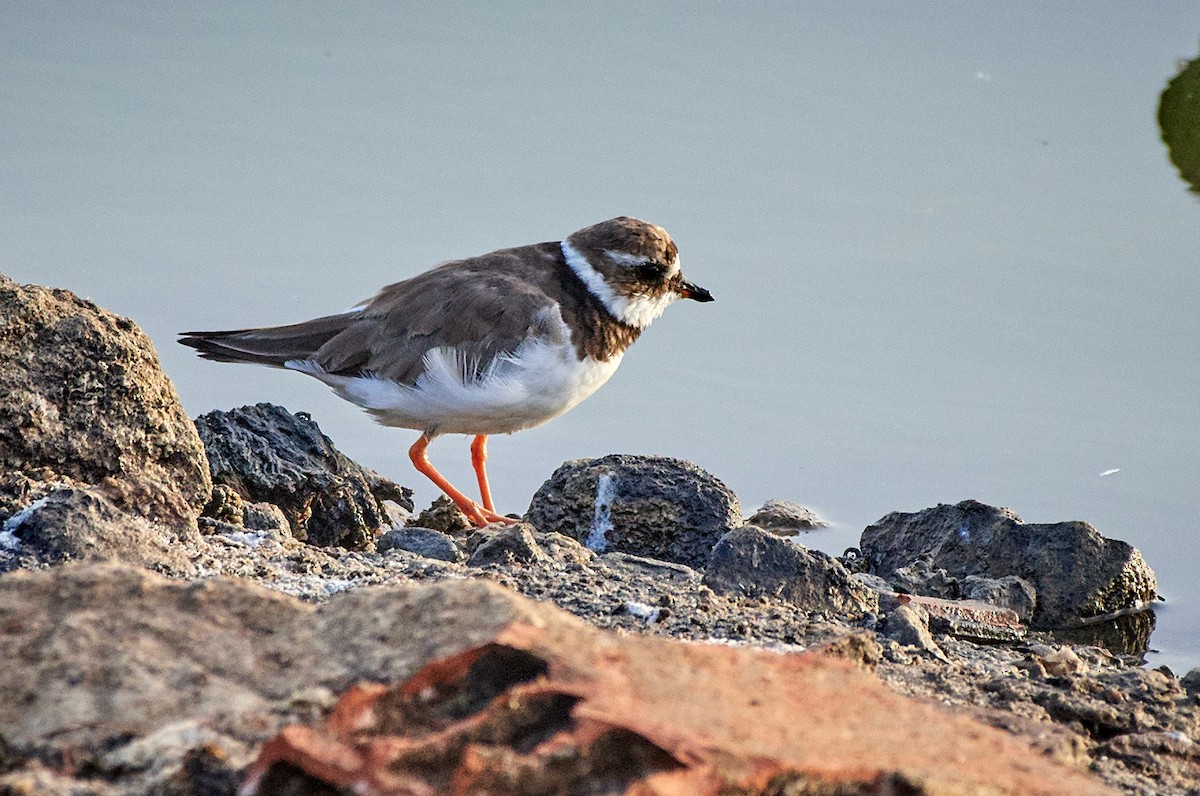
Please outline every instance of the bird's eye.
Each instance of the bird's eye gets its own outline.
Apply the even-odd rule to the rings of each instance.
[[[667,270],[666,266],[658,263],[649,262],[636,266],[636,272],[637,278],[641,281],[648,282],[652,282],[660,280]]]

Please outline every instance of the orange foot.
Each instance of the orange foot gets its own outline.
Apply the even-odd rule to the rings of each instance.
[[[468,499],[465,505],[455,500],[456,505],[475,527],[483,527],[492,523],[516,524],[520,521],[512,517],[501,515],[480,505]],[[448,495],[453,501],[454,495]]]
[[[484,465],[486,458],[486,436],[482,435],[476,437],[472,445],[472,460],[479,482],[484,504],[476,503],[448,482],[429,462],[426,451],[432,437],[428,434],[423,434],[409,450],[410,459],[418,471],[425,475],[439,487],[456,505],[473,525],[480,528],[495,522],[507,524],[516,524],[519,520],[499,514],[494,511]]]

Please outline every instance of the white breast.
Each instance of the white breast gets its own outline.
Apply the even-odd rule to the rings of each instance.
[[[510,355],[503,355],[485,364],[467,360],[457,348],[433,348],[424,355],[424,373],[410,386],[372,376],[349,377],[327,374],[313,361],[289,361],[285,366],[314,376],[332,387],[342,397],[371,412],[381,424],[414,429],[432,433],[490,434],[509,433],[540,425],[566,412],[603,385],[620,365],[621,354],[602,362],[589,357],[579,360],[560,312],[556,309],[540,324],[552,333],[525,341]]]

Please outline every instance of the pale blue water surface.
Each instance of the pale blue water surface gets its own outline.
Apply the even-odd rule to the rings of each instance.
[[[309,412],[347,454],[433,498],[406,461],[415,433],[378,427],[316,382],[295,374],[204,362],[172,341],[179,330],[285,323],[340,310],[441,260],[550,239],[620,213],[661,223],[677,238],[688,277],[714,291],[716,304],[675,304],[635,346],[608,387],[549,426],[493,440],[491,470],[500,509],[522,512],[535,489],[562,460],[617,452],[656,453],[694,460],[734,488],[749,511],[771,496],[805,502],[838,525],[809,542],[837,553],[882,514],[971,498],[1012,508],[1028,521],[1084,520],[1139,547],[1157,571],[1165,597],[1151,659],[1184,670],[1200,662],[1200,464],[1200,206],[1169,165],[1154,121],[1157,98],[1179,58],[1197,55],[1200,3],[773,3],[277,4],[3,3],[0,7],[0,269],[20,281],[67,287],[137,321],[150,333],[191,414],[266,400]],[[451,479],[470,484],[467,441],[448,437],[431,454]]]

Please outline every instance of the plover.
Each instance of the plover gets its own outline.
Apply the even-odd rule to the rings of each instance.
[[[269,365],[307,374],[329,385],[338,395],[371,413],[379,423],[422,432],[408,453],[416,469],[432,480],[475,525],[515,521],[495,511],[485,469],[487,436],[535,427],[559,416],[593,393],[613,375],[629,345],[678,297],[711,302],[711,293],[683,279],[676,245],[662,227],[634,218],[620,217],[579,230],[564,240],[511,248],[445,264],[384,288],[373,298],[341,313],[286,326],[184,333],[179,341],[211,360]],[[475,502],[449,483],[428,461],[426,450],[432,440],[443,433],[473,435],[471,453],[482,501]]]

